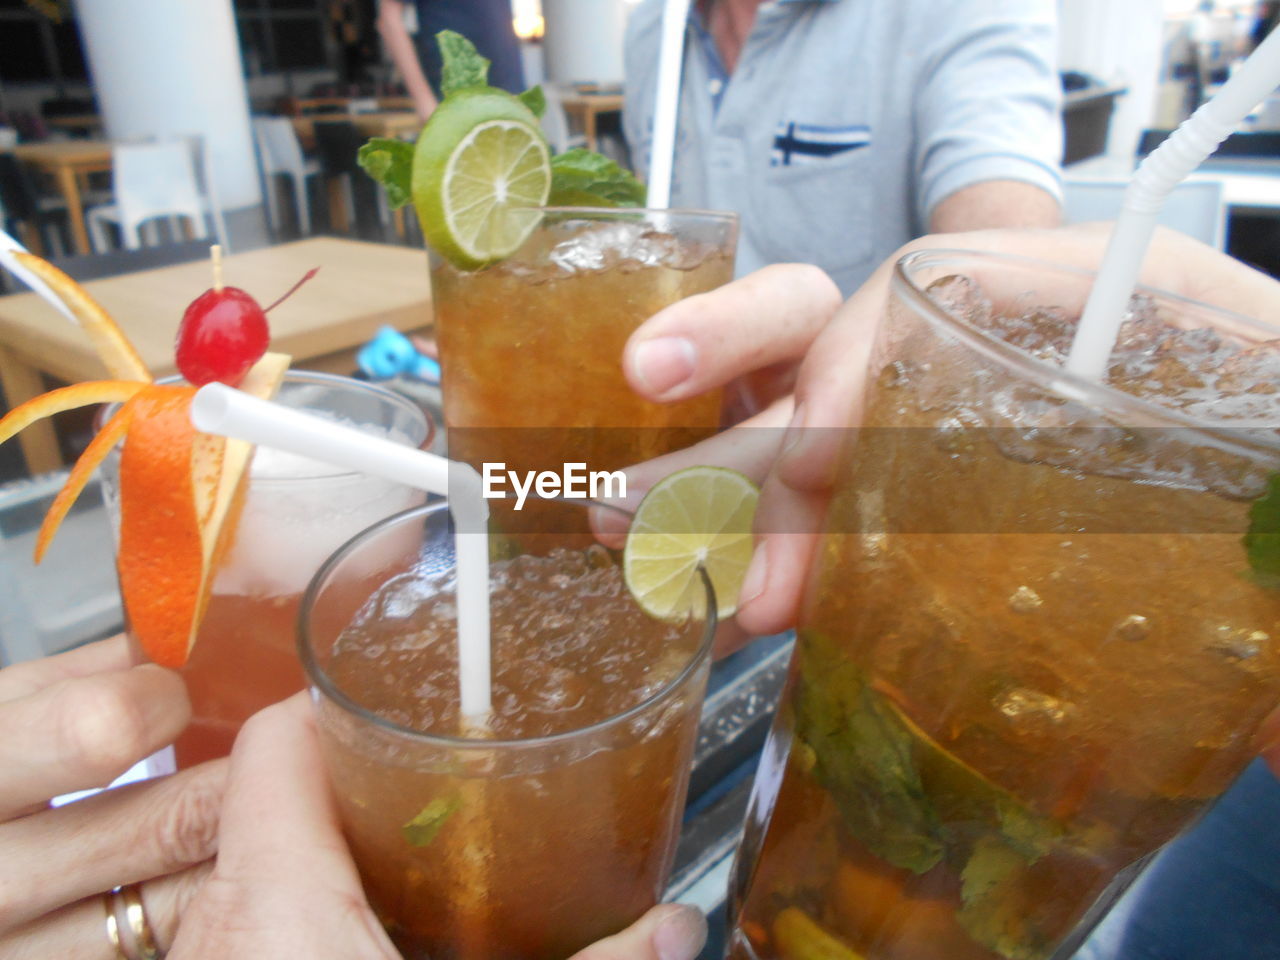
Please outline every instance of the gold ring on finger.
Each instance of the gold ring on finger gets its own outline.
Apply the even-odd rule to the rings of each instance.
[[[157,947],[154,935],[146,916],[137,883],[117,887],[103,895],[108,940],[116,952],[118,960],[162,960],[163,954]]]

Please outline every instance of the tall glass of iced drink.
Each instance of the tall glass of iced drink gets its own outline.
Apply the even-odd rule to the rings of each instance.
[[[732,279],[738,220],[734,214],[679,210],[545,208],[539,226],[515,253],[482,270],[461,270],[432,252],[432,292],[443,374],[443,401],[450,456],[473,464],[504,462],[512,471],[561,470],[566,462],[585,462],[589,470],[617,470],[685,446],[716,431],[722,398],[716,393],[672,404],[651,403],[631,391],[620,366],[626,339],[644,320],[676,301],[720,286]],[[499,510],[509,523],[519,516]]]
[[[1157,291],[1139,289],[1101,384],[1067,374],[1063,363],[1092,275],[1015,257],[941,251],[912,254],[899,263],[867,377],[864,426],[845,437],[838,482],[803,611],[796,658],[759,775],[733,883],[733,957],[793,960],[1037,960],[1065,958],[1151,853],[1185,827],[1223,792],[1256,752],[1255,734],[1280,697],[1280,556],[1274,524],[1280,454],[1280,329]]]
[[[346,836],[372,903],[408,960],[559,960],[631,923],[658,900],[673,858],[715,624],[713,596],[706,621],[661,622],[640,611],[623,584],[620,566],[604,548],[572,549],[549,546],[556,536],[526,540],[529,552],[493,565],[490,582],[493,652],[493,713],[479,728],[458,718],[453,538],[445,505],[436,504],[388,519],[345,545],[317,574],[303,602],[298,648],[313,688],[320,738]]]
[[[241,724],[253,713],[304,688],[306,682],[295,652],[295,623],[303,589],[324,560],[342,543],[377,520],[422,502],[422,493],[396,484],[262,448],[255,452],[233,536],[214,577],[206,611],[190,658],[181,670],[192,702],[192,720],[175,744],[175,759],[180,768],[228,754]],[[370,383],[322,373],[291,370],[281,386],[276,401],[418,447],[430,442],[431,424],[422,410],[409,399]],[[116,456],[104,463],[108,504],[118,518],[114,481]]]

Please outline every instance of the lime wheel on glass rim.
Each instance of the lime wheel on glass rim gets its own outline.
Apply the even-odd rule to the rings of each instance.
[[[536,118],[515,96],[485,87],[459,91],[443,101],[432,115],[415,149],[412,172],[412,193],[426,239],[438,252],[459,267],[473,270],[513,254],[537,225],[551,188],[550,152]]]
[[[737,610],[740,591],[753,551],[752,525],[760,491],[751,479],[734,470],[711,466],[694,466],[666,476],[649,490],[632,518],[623,553],[624,579],[637,604],[654,618],[677,621],[688,616],[706,617],[703,573],[712,585],[719,618],[727,618]]]
[[[386,189],[386,200],[393,209],[413,201],[427,244],[461,271],[482,269],[513,254],[538,226],[543,206],[639,207],[645,199],[645,187],[628,171],[601,154],[578,147],[553,155],[539,121],[548,104],[540,86],[516,95],[488,85],[488,62],[464,36],[447,29],[436,35],[442,62],[441,88],[444,94],[414,145],[388,138],[373,138],[360,148],[358,159],[365,171]]]

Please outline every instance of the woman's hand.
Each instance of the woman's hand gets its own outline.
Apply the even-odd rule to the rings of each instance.
[[[181,679],[171,671],[134,661],[124,637],[118,636],[54,657],[15,665],[0,671],[0,819],[0,957],[116,960],[117,952],[108,940],[104,894],[116,887],[136,884],[157,945],[164,950],[173,939],[179,913],[198,887],[214,851],[226,769],[223,763],[207,764],[165,779],[125,786],[52,809],[48,801],[63,794],[107,785],[137,762],[172,741],[189,720],[190,708]]]
[[[220,846],[214,870],[185,917],[168,960],[205,960],[234,957],[395,960],[400,957],[365,899],[354,863],[343,841],[306,694],[300,694],[249,719],[236,742],[222,819]],[[657,906],[628,929],[580,952],[573,960],[694,960],[706,937],[706,925],[700,914],[689,907]]]

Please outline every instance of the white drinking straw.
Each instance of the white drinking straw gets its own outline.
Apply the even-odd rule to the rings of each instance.
[[[5,231],[0,230],[0,263],[7,269],[25,283],[37,294],[49,303],[59,312],[74,324],[80,326],[79,321],[63,301],[38,277],[18,262],[17,258],[12,255],[16,252],[29,252],[23,245]]]
[[[651,208],[665,209],[669,206],[679,108],[681,75],[683,62],[686,28],[690,0],[666,0],[661,27],[661,40],[653,129],[649,162],[649,172],[646,205]]]
[[[1127,189],[1122,206],[1081,319],[1065,367],[1070,371],[1096,380],[1104,375],[1130,295],[1134,288],[1160,210],[1171,191],[1202,163],[1257,105],[1280,85],[1280,31],[1273,31],[1239,67],[1214,97],[1201,106],[1139,166]]]
[[[217,382],[200,387],[191,406],[191,422],[199,430],[293,453],[447,497],[456,528],[460,713],[469,727],[483,728],[491,708],[489,604],[488,508],[479,474],[469,465],[362,432],[358,429],[254,397]]]

